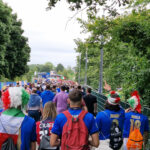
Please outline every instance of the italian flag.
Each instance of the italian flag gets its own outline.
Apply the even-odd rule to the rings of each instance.
[[[15,144],[17,144],[17,140],[19,132],[19,130],[23,121],[25,116],[22,112],[21,110],[15,108],[12,108],[8,109],[1,114],[0,119],[0,150],[2,145],[10,136],[12,138]]]

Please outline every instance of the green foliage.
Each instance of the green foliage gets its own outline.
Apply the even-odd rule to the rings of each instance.
[[[25,74],[22,76],[20,76],[14,79],[16,80],[14,81],[27,80],[28,82],[32,82],[32,77],[33,77],[35,72],[46,72],[55,71],[59,74],[65,76],[67,80],[75,80],[75,74],[73,68],[69,67],[65,68],[62,64],[58,64],[56,67],[50,62],[48,62],[44,64],[34,64],[28,65],[29,69],[29,71]],[[58,72],[56,71],[58,68]]]
[[[150,2],[150,0],[133,0],[130,2],[130,6],[135,7],[143,7],[147,6]]]
[[[150,81],[150,68],[149,70],[150,62],[150,15],[149,10],[144,10],[142,11],[133,11],[130,15],[124,16],[119,17],[113,20],[106,18],[90,18],[87,23],[82,24],[90,34],[89,38],[84,42],[79,39],[75,41],[77,46],[76,52],[81,53],[81,79],[85,78],[84,77],[85,63],[85,52],[87,48],[88,54],[88,84],[96,89],[98,88],[99,74],[100,52],[101,46],[102,48],[101,42],[100,35],[104,35],[104,43],[103,47],[104,51],[103,77],[112,87],[115,91],[118,88],[122,88],[121,92],[125,100],[130,97],[131,90],[138,90],[143,100],[143,104],[150,106],[150,101],[149,103],[150,95],[150,85],[148,84]],[[78,63],[77,64],[79,68],[79,58],[77,58]],[[78,76],[78,71],[77,73],[76,79]]]
[[[63,65],[59,63],[56,67],[56,72],[60,72],[58,71],[63,72],[64,68],[64,66]]]
[[[108,11],[107,12],[113,16],[116,16],[118,13],[116,7],[125,6],[127,4],[129,4],[129,0],[110,0],[112,1],[108,0],[67,0],[68,4],[69,2],[69,7],[72,11],[82,9],[83,7],[83,6],[88,9],[86,10],[89,12],[94,12],[94,13],[98,11],[99,11],[99,7],[102,6],[103,6],[104,9]],[[58,1],[62,1],[60,0],[47,0],[49,1],[48,5],[48,9],[53,9],[51,8],[55,7],[58,2]]]
[[[22,24],[20,20],[17,20],[17,16],[16,14],[12,14],[12,12],[11,8],[10,8],[0,0],[0,44],[0,78],[2,81],[2,77],[8,78],[8,79],[12,80],[17,76],[18,76],[22,75],[28,71],[28,69],[27,62],[29,61],[30,53],[30,49],[28,45],[28,39],[22,35],[24,31],[20,28]]]
[[[70,67],[66,67],[68,68],[64,68],[63,71],[59,71],[58,74],[62,75],[67,79],[65,80],[70,80],[74,81],[75,79],[75,75],[74,70]]]
[[[43,64],[39,65],[38,63],[37,67],[37,71],[40,72],[49,72],[53,70],[54,69],[54,65],[52,63],[48,62],[46,63],[42,65]]]

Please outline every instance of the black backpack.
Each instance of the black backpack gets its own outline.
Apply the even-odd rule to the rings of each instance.
[[[116,122],[112,122],[110,132],[110,140],[109,147],[113,149],[114,150],[119,150],[121,147],[123,143],[122,131],[121,130],[119,126],[119,124],[118,126]]]
[[[1,150],[17,150],[17,149],[14,143],[12,138],[8,138],[2,145]]]

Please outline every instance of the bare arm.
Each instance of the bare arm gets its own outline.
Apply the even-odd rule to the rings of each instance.
[[[52,133],[51,136],[50,140],[50,144],[52,147],[59,146],[60,145],[60,141],[58,135]]]
[[[97,111],[97,103],[94,103],[94,112],[96,115]]]
[[[106,79],[105,82],[104,89],[107,91],[111,91],[111,87],[108,83],[107,85]]]
[[[85,106],[83,106],[83,110],[88,111],[88,108]]]
[[[36,142],[31,142],[31,150],[36,150]]]
[[[96,147],[100,146],[99,145],[99,136],[98,132],[93,134],[92,133],[91,138],[92,138],[89,142],[90,145]]]
[[[81,106],[82,104],[82,109],[86,111],[88,111],[88,109],[85,103],[84,99],[82,99],[82,103]]]

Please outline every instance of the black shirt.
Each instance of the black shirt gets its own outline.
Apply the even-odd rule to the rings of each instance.
[[[94,103],[97,103],[97,99],[96,96],[95,96],[91,94],[88,94],[83,97],[83,98],[88,109],[88,112],[92,113],[94,116]]]

